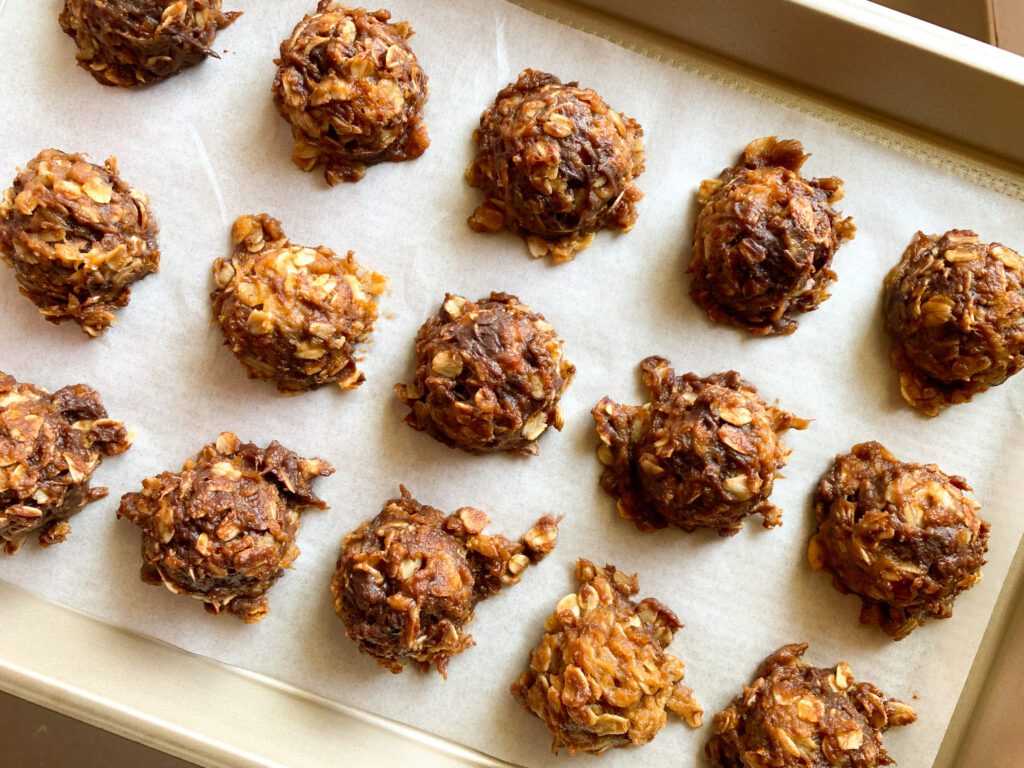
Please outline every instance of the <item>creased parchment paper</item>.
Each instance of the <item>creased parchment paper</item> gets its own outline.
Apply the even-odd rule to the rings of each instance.
[[[432,81],[427,117],[433,145],[419,161],[373,167],[361,183],[332,188],[291,166],[289,129],[273,110],[269,90],[277,47],[314,0],[236,3],[246,14],[216,41],[224,56],[154,88],[129,93],[100,86],[73,64],[74,45],[57,27],[58,0],[8,0],[0,15],[0,90],[5,104],[0,159],[4,183],[43,146],[119,158],[123,177],[149,194],[161,227],[162,271],[139,284],[113,330],[91,342],[74,325],[50,326],[18,292],[10,270],[0,270],[0,369],[49,389],[84,380],[100,390],[111,414],[137,431],[134,449],[105,463],[94,479],[112,494],[74,519],[70,541],[47,551],[30,542],[17,556],[0,560],[0,577],[38,594],[185,648],[414,725],[522,765],[553,765],[548,732],[507,694],[557,599],[573,587],[573,563],[579,555],[639,572],[642,593],[665,601],[686,623],[673,645],[709,718],[748,682],[759,660],[785,642],[808,641],[810,661],[824,665],[847,659],[856,675],[915,705],[921,720],[886,739],[901,766],[931,766],[1024,526],[1017,501],[1024,492],[1020,379],[929,421],[910,411],[899,399],[880,319],[880,282],[917,229],[974,228],[985,238],[1021,248],[1024,204],[856,136],[832,122],[783,107],[690,69],[658,62],[498,0],[392,1],[395,18],[413,22],[415,49]],[[809,430],[786,437],[795,451],[772,499],[784,510],[784,527],[768,532],[753,522],[734,538],[666,531],[645,535],[617,517],[612,500],[600,491],[590,407],[605,394],[627,403],[641,402],[637,363],[653,352],[669,357],[680,371],[738,370],[784,408],[814,420]],[[317,486],[331,510],[306,514],[298,542],[303,555],[270,594],[272,614],[258,626],[204,614],[199,604],[139,582],[139,532],[113,516],[121,493],[137,489],[142,478],[179,465],[223,429],[264,444],[272,440],[334,462],[338,473]],[[557,551],[516,586],[480,605],[472,630],[478,645],[452,661],[447,681],[411,670],[394,677],[357,652],[332,612],[328,584],[342,537],[396,494],[401,481],[422,501],[446,510],[473,504],[490,512],[493,530],[518,537],[545,511],[566,516]],[[616,108],[638,119],[646,131],[647,163],[638,226],[628,235],[600,234],[591,248],[565,266],[531,260],[517,237],[472,234],[464,222],[479,198],[463,181],[473,126],[497,91],[529,65],[595,88]],[[809,496],[834,454],[868,438],[880,440],[903,459],[931,462],[969,479],[993,529],[984,582],[958,599],[953,620],[931,623],[897,645],[877,630],[858,627],[858,599],[842,596],[806,565],[805,546],[813,525]],[[750,139],[768,134],[799,138],[813,154],[805,172],[846,179],[845,210],[860,231],[837,255],[835,294],[790,337],[762,340],[710,324],[685,293],[697,184],[732,162]],[[294,242],[354,250],[361,262],[393,280],[364,365],[368,381],[354,393],[328,389],[288,399],[245,375],[210,322],[210,262],[229,251],[228,230],[235,215],[264,211],[279,217]],[[517,293],[558,328],[579,374],[564,399],[566,428],[543,436],[540,457],[468,456],[405,427],[391,386],[411,377],[413,335],[448,290],[476,298],[494,289]],[[620,750],[601,759],[606,766],[696,764],[710,728],[694,731],[673,720],[643,752]]]

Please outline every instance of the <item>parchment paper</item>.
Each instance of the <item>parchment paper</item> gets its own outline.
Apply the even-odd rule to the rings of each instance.
[[[845,658],[857,675],[914,704],[921,721],[887,736],[893,754],[904,767],[931,765],[1022,532],[1021,379],[928,421],[899,400],[880,320],[880,283],[915,231],[973,227],[984,237],[1021,248],[1024,204],[847,131],[839,122],[809,115],[730,86],[707,65],[686,70],[642,56],[498,0],[390,1],[396,19],[410,19],[418,33],[412,43],[431,79],[429,151],[416,162],[373,167],[361,183],[328,189],[319,174],[303,174],[291,165],[289,128],[274,112],[269,93],[277,46],[313,0],[227,3],[246,14],[216,41],[224,56],[156,87],[132,93],[101,87],[73,63],[74,46],[56,24],[59,0],[10,0],[0,7],[0,95],[5,106],[0,161],[4,183],[43,146],[119,157],[123,177],[149,193],[161,226],[162,270],[136,287],[114,330],[91,342],[74,325],[50,326],[18,292],[10,270],[0,270],[0,368],[51,390],[81,380],[99,388],[111,413],[138,432],[134,449],[105,463],[94,479],[112,494],[74,519],[70,541],[47,551],[30,542],[16,557],[0,559],[0,577],[49,598],[188,649],[411,724],[523,765],[552,765],[548,732],[507,694],[557,599],[573,587],[573,563],[579,555],[639,572],[642,593],[665,601],[687,623],[673,645],[709,718],[748,682],[759,660],[785,642],[809,641],[811,661],[825,666]],[[784,509],[784,526],[769,532],[753,522],[734,538],[666,531],[645,535],[617,517],[612,500],[600,491],[590,407],[606,393],[626,403],[640,402],[637,363],[654,352],[701,374],[734,367],[783,407],[815,420],[809,430],[786,437],[795,451],[772,499]],[[422,501],[446,510],[473,504],[491,512],[493,530],[519,536],[544,511],[566,515],[558,550],[519,585],[480,605],[472,630],[478,645],[452,661],[448,681],[411,671],[394,677],[357,652],[331,611],[328,583],[342,537],[396,493],[401,481]],[[264,444],[275,438],[303,454],[326,456],[339,470],[317,487],[332,508],[305,515],[296,567],[271,591],[271,615],[258,626],[206,615],[197,603],[139,582],[139,532],[114,516],[119,497],[152,473],[174,469],[223,429]],[[602,235],[568,266],[532,261],[518,237],[474,235],[464,222],[479,198],[463,181],[474,123],[498,90],[528,65],[580,80],[645,127],[647,158],[639,223],[628,236]],[[809,496],[834,454],[874,438],[907,460],[931,461],[970,480],[993,528],[985,580],[957,600],[954,619],[926,625],[898,644],[857,623],[858,599],[842,596],[806,565],[805,546],[813,525]],[[731,164],[748,140],[768,134],[800,138],[813,154],[806,173],[843,176],[858,235],[837,254],[835,294],[790,337],[760,340],[710,323],[685,294],[697,183]],[[366,385],[351,393],[328,389],[289,399],[265,383],[248,380],[210,322],[210,262],[229,251],[228,227],[236,215],[263,211],[277,215],[294,241],[354,251],[366,266],[389,274],[393,286],[365,361]],[[517,293],[556,325],[579,372],[564,400],[566,430],[543,436],[539,458],[477,457],[450,450],[405,426],[391,386],[411,377],[414,332],[449,290],[475,297],[494,289]],[[671,722],[643,752],[621,750],[602,759],[605,766],[694,764],[709,733]]]

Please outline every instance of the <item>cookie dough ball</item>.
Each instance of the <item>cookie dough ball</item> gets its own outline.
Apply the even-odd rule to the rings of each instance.
[[[142,531],[142,581],[164,586],[173,593],[199,599],[210,614],[230,613],[247,623],[259,622],[270,611],[266,593],[301,554],[294,541],[300,526],[300,513],[306,507],[326,508],[326,504],[311,491],[311,480],[332,474],[334,469],[322,459],[303,459],[274,440],[265,450],[251,443],[242,443],[234,434],[225,432],[186,463],[180,473],[167,472],[144,480],[142,491],[123,495],[117,515],[139,526]]]
[[[218,31],[230,25],[242,13],[236,12],[223,13],[221,0],[66,0],[59,21],[64,31],[74,39],[79,51],[76,58],[80,66],[102,84],[129,88],[163,80],[209,57],[220,58],[211,47]]]
[[[652,740],[667,722],[666,710],[682,718],[691,727],[701,727],[703,711],[683,682],[684,662],[666,651],[681,625],[676,615],[653,597],[636,603],[631,599],[639,590],[636,574],[630,576],[610,565],[600,568],[583,558],[577,562],[578,591],[563,597],[545,623],[542,639],[532,652],[528,669],[511,685],[511,693],[533,714],[545,722],[553,736],[552,750],[557,753],[564,745],[571,755],[580,752],[598,755],[611,748],[643,745]]]
[[[109,158],[102,167],[91,163],[81,154],[67,154],[53,148],[41,151],[17,176],[0,203],[0,256],[14,270],[22,294],[37,306],[43,316],[55,325],[71,319],[93,338],[114,324],[114,311],[129,304],[132,283],[159,269],[160,254],[157,243],[158,226],[149,209],[149,198],[120,179],[115,158]]]
[[[482,532],[489,522],[484,511],[466,506],[447,516],[437,509],[418,503],[402,485],[400,498],[388,500],[380,514],[346,536],[332,581],[335,611],[345,624],[346,634],[383,667],[398,674],[411,662],[426,672],[433,666],[444,678],[450,658],[475,644],[464,628],[473,619],[475,606],[505,585],[518,583],[524,570],[550,553],[556,545],[558,519],[545,515],[519,542]]]
[[[807,644],[792,644],[781,648],[762,662],[754,682],[737,695],[729,707],[714,716],[714,734],[704,748],[712,768],[800,768],[834,766],[838,768],[876,768],[894,763],[884,748],[882,734],[890,728],[910,724],[916,720],[916,712],[907,704],[887,697],[870,683],[855,682],[848,664],[842,662],[830,669],[813,667],[803,660]]]
[[[483,113],[473,139],[477,146],[476,155],[467,171],[468,182],[482,191],[486,198],[469,219],[470,228],[480,232],[495,232],[504,228],[525,237],[532,257],[550,254],[556,263],[568,261],[592,243],[595,233],[605,227],[629,232],[637,220],[636,204],[644,195],[634,181],[644,170],[643,130],[636,121],[611,109],[597,93],[574,82],[564,84],[553,75],[526,68],[515,83],[500,91],[494,104]]]
[[[780,439],[789,428],[804,429],[809,422],[765,403],[758,395],[756,388],[731,371],[702,378],[693,373],[677,376],[667,360],[653,355],[640,362],[642,381],[650,393],[650,402],[642,406],[622,406],[605,396],[592,411],[599,439],[598,458],[604,466],[600,485],[617,500],[619,513],[645,531],[671,526],[690,531],[708,527],[727,537],[739,532],[747,515],[761,514],[765,529],[781,524],[781,512],[769,500],[775,480],[791,451]]]
[[[886,327],[892,339],[891,361],[897,373],[904,400],[927,415],[934,416],[950,405],[970,401],[974,395],[1001,384],[1024,367],[1024,263],[1018,253],[998,243],[982,243],[973,231],[952,230],[940,236],[917,233],[901,259],[886,277],[884,304]]]
[[[421,156],[430,143],[422,115],[428,98],[428,79],[407,41],[414,33],[408,22],[389,23],[390,13],[382,9],[371,13],[362,8],[351,8],[333,0],[321,0],[315,14],[305,16],[294,29],[291,37],[281,43],[277,72],[273,85],[274,102],[280,115],[290,123],[294,140],[293,162],[305,172],[323,164],[326,183],[333,185],[341,181],[359,181],[370,164],[411,160]]]
[[[274,381],[282,393],[296,394],[334,382],[343,389],[356,388],[366,379],[357,367],[355,346],[369,337],[377,317],[376,298],[388,285],[385,276],[362,269],[350,251],[343,260],[324,246],[313,248],[292,244],[286,237],[279,221],[265,214],[238,217],[231,231],[235,249],[230,259],[217,259],[212,267],[216,287],[211,296],[215,313],[227,344],[252,378]]]
[[[807,157],[800,142],[769,137],[752,141],[745,149],[741,165],[725,169],[717,179],[702,182],[698,199],[702,208],[697,219],[690,272],[693,276],[689,294],[714,322],[738,326],[755,335],[789,334],[797,329],[797,315],[814,310],[829,297],[828,286],[837,278],[830,265],[837,248],[856,233],[852,221],[832,208],[843,196],[843,182],[840,178],[806,179],[798,173]]]
[[[855,445],[849,454],[839,455],[819,484],[814,509],[820,527],[810,541],[808,556],[813,568],[830,572],[837,590],[858,595],[862,602],[861,623],[878,625],[898,641],[930,618],[950,618],[955,597],[981,580],[990,526],[978,515],[979,505],[966,494],[971,490],[964,478],[946,475],[935,466],[901,462],[876,441]]]
[[[418,364],[412,385],[399,384],[394,388],[398,398],[411,409],[404,421],[415,429],[425,431],[440,442],[473,453],[504,451],[533,456],[540,452],[536,442],[550,425],[561,431],[564,422],[558,402],[575,375],[575,367],[563,357],[563,342],[543,316],[522,304],[515,295],[493,293],[475,302],[447,293],[438,315],[432,317],[420,328],[416,343]]]
[[[20,383],[8,374],[0,372],[0,539],[7,554],[15,554],[30,534],[37,533],[40,544],[46,546],[62,542],[72,531],[67,520],[90,503],[107,495],[107,488],[89,486],[91,478],[104,457],[122,453],[130,447],[131,439],[123,423],[109,419],[97,392],[83,384],[64,387],[53,394],[29,384]]]

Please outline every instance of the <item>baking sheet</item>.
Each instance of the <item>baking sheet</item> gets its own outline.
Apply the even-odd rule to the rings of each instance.
[[[0,343],[0,368],[49,389],[82,380],[98,388],[112,414],[138,433],[134,449],[105,463],[96,477],[112,494],[75,518],[69,542],[48,551],[29,543],[16,557],[0,560],[0,576],[33,592],[188,649],[411,724],[523,765],[550,764],[548,732],[507,694],[556,600],[573,587],[572,564],[578,555],[640,572],[641,594],[660,597],[686,622],[673,647],[710,719],[749,679],[759,660],[784,642],[808,640],[813,663],[850,662],[856,674],[915,704],[921,721],[886,738],[901,766],[931,766],[1024,526],[1016,508],[1024,450],[1016,439],[1024,396],[1014,381],[929,422],[902,405],[888,363],[879,302],[881,280],[915,231],[967,227],[1019,249],[1024,203],[848,130],[841,122],[788,107],[731,85],[712,68],[681,53],[682,68],[632,52],[498,0],[393,1],[390,9],[417,29],[413,44],[432,82],[427,117],[433,145],[419,161],[374,167],[360,184],[327,188],[318,174],[303,174],[290,165],[290,135],[268,97],[276,46],[313,2],[241,3],[246,15],[217,39],[224,56],[149,90],[127,93],[101,87],[73,64],[74,46],[55,23],[59,1],[9,0],[0,7],[0,49],[10,53],[0,83],[7,106],[0,161],[8,177],[45,145],[118,158],[125,179],[150,193],[161,226],[162,272],[138,284],[115,329],[91,342],[73,326],[52,327],[19,295],[9,270],[0,271],[0,311],[8,324]],[[738,370],[781,406],[815,420],[807,431],[787,436],[794,455],[772,498],[784,511],[784,527],[766,532],[754,523],[733,539],[671,531],[643,535],[616,515],[613,501],[599,490],[590,408],[602,395],[640,403],[637,362],[652,353],[666,355],[680,371]],[[493,530],[519,536],[544,511],[566,515],[558,550],[519,585],[480,605],[472,629],[477,646],[451,662],[448,681],[408,671],[396,678],[357,652],[330,609],[329,579],[341,538],[396,493],[401,481],[422,501],[446,510],[470,504],[490,511]],[[173,468],[225,428],[262,444],[276,438],[301,453],[325,456],[339,471],[317,487],[332,509],[305,515],[296,567],[271,591],[271,616],[255,626],[205,614],[197,603],[138,582],[138,531],[113,517],[120,494],[137,489],[143,477]],[[639,223],[628,235],[603,234],[574,262],[559,267],[531,260],[517,237],[474,235],[464,224],[479,197],[462,179],[478,114],[525,65],[545,69],[595,88],[645,127],[648,160]],[[857,624],[858,600],[840,595],[805,563],[812,488],[836,452],[875,438],[907,460],[931,461],[970,480],[994,529],[985,580],[958,600],[954,619],[927,625],[899,644]],[[847,180],[842,210],[854,217],[860,232],[837,255],[834,296],[786,339],[754,339],[710,323],[686,296],[685,270],[697,183],[733,161],[748,139],[767,134],[801,138],[813,156],[804,171]],[[278,216],[293,241],[355,250],[360,261],[393,279],[364,367],[368,381],[354,393],[326,390],[286,399],[265,383],[248,381],[209,320],[210,262],[229,251],[228,228],[235,215],[261,211]],[[465,456],[405,427],[391,386],[412,376],[412,338],[447,290],[474,296],[507,289],[544,313],[562,334],[579,374],[563,400],[566,430],[544,436],[539,458]],[[643,752],[617,751],[601,762],[672,765],[696,759],[709,732],[671,722]]]

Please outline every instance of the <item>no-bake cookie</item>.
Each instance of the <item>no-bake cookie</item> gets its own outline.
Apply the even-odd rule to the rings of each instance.
[[[896,763],[883,748],[883,733],[890,728],[910,724],[916,720],[916,713],[909,705],[888,697],[870,683],[855,681],[849,666],[844,661],[829,669],[813,667],[802,658],[807,648],[807,644],[792,644],[781,648],[763,661],[752,684],[737,695],[729,707],[714,716],[714,733],[705,750],[712,768],[875,768]]]
[[[791,451],[780,439],[789,428],[804,429],[809,422],[763,402],[754,387],[732,371],[701,378],[692,372],[678,377],[666,359],[652,355],[640,362],[642,380],[650,395],[650,402],[641,406],[624,406],[604,397],[592,411],[600,441],[597,454],[604,467],[600,485],[616,500],[620,515],[646,531],[673,525],[689,532],[702,527],[716,529],[723,537],[737,533],[748,515],[762,514],[765,529],[781,524],[781,513],[769,500],[775,480]]]
[[[299,393],[334,382],[343,389],[357,388],[365,378],[356,365],[356,345],[368,339],[377,317],[376,296],[383,292],[387,283],[385,276],[362,269],[350,251],[344,259],[322,246],[315,248],[293,244],[287,239],[279,221],[265,214],[238,217],[231,231],[235,249],[230,259],[217,259],[212,267],[216,287],[211,296],[215,313],[227,344],[252,377],[273,381],[283,393]]]
[[[90,336],[98,336],[114,322],[114,311],[129,304],[132,283],[159,269],[158,226],[151,213],[147,195],[129,186],[119,175],[116,160],[110,157],[103,166],[93,164],[80,154],[68,154],[53,148],[41,151],[17,176],[0,203],[0,256],[14,271],[23,295],[34,303],[46,319],[56,324],[72,319]]]
[[[467,506],[450,515],[415,501],[403,485],[400,497],[389,500],[377,516],[346,536],[332,581],[335,611],[345,624],[347,635],[382,666],[397,674],[410,663],[427,672],[432,666],[444,677],[450,658],[475,644],[465,627],[472,620],[476,604],[498,592],[502,586],[518,583],[526,567],[538,562],[556,547],[558,520],[545,515],[519,542],[483,532],[489,521],[484,511]]]
[[[884,311],[886,327],[892,339],[891,361],[897,373],[903,399],[930,417],[951,405],[970,401],[974,395],[1001,384],[1024,367],[1024,262],[1018,253],[998,243],[984,243],[970,230],[952,230],[940,236],[917,233],[898,264],[890,272],[885,281]]]
[[[563,357],[563,343],[551,325],[539,314],[508,293],[493,293],[475,302],[447,293],[438,314],[428,319],[417,334],[416,349],[418,363],[412,385],[396,384],[395,393],[410,409],[405,422],[450,446],[474,453],[506,451],[527,455],[539,453],[537,441],[550,425],[560,430],[564,426],[559,401],[575,374],[575,367]]]
[[[67,386],[51,394],[32,385],[20,382],[0,371],[0,539],[7,554],[15,554],[30,534],[38,534],[39,543],[46,546],[62,542],[71,532],[70,518],[90,503],[107,496],[107,488],[90,486],[91,477],[104,457],[122,453],[130,447],[131,439],[122,422],[110,420],[97,392],[83,384]]]
[[[572,754],[579,752],[598,755],[611,748],[643,745],[653,739],[665,724],[670,711],[693,727],[700,727],[703,714],[690,689],[682,683],[685,668],[682,660],[666,651],[681,625],[676,615],[659,601],[648,597],[637,603],[631,599],[638,591],[638,579],[607,564],[603,569],[582,558],[577,563],[578,590],[563,597],[545,623],[542,639],[532,652],[527,670],[511,685],[511,693],[533,714],[545,722],[553,736],[552,749],[557,753],[562,746]]]
[[[820,483],[815,500],[815,513],[819,526],[809,545],[808,555],[812,567],[830,572],[837,590],[858,595],[862,602],[861,623],[877,625],[899,641],[929,618],[950,618],[955,597],[981,580],[990,526],[979,516],[979,506],[968,494],[970,487],[962,477],[947,475],[935,466],[901,462],[876,441],[855,445],[849,454],[839,455]]]
[[[702,181],[698,198],[701,206],[695,229],[692,260],[688,270],[693,276],[689,294],[714,322],[739,326],[756,335],[790,334],[796,329],[798,315],[815,309],[830,296],[828,286],[837,278],[830,265],[838,246],[855,235],[853,222],[832,208],[843,196],[843,182],[840,178],[806,179],[799,172],[807,157],[800,142],[769,137],[750,142],[739,165],[725,169],[717,179]]]
[[[76,57],[79,65],[102,84],[129,88],[163,80],[210,57],[220,58],[212,47],[217,32],[231,24],[242,13],[222,12],[222,0],[65,0],[59,19],[62,29],[74,39],[79,51]]]
[[[142,532],[142,581],[164,586],[173,593],[199,599],[210,614],[230,613],[247,623],[259,622],[270,611],[266,593],[301,553],[295,542],[304,507],[326,508],[326,504],[311,491],[312,479],[329,475],[335,470],[322,459],[303,459],[274,440],[266,449],[242,441],[227,431],[185,463],[180,473],[166,472],[144,480],[141,491],[123,495],[117,515],[139,526]]]
[[[637,219],[636,203],[644,196],[634,180],[644,171],[643,131],[638,122],[611,109],[595,91],[579,87],[578,82],[562,83],[556,76],[526,68],[515,82],[499,92],[494,104],[485,110],[473,135],[477,153],[467,171],[467,180],[486,197],[468,221],[474,231],[495,232],[504,228],[525,237],[532,257],[550,254],[555,262],[565,262],[590,245],[596,232],[604,228],[630,231]]]
[[[408,42],[414,31],[407,22],[390,23],[390,13],[382,9],[371,13],[362,8],[352,8],[333,0],[320,0],[316,13],[303,17],[289,38],[281,43],[273,89],[274,102],[280,115],[290,123],[294,140],[293,162],[306,172],[322,164],[327,184],[361,180],[368,166],[386,161],[395,162],[419,158],[429,145],[428,132],[422,118],[428,95],[428,80]]]

